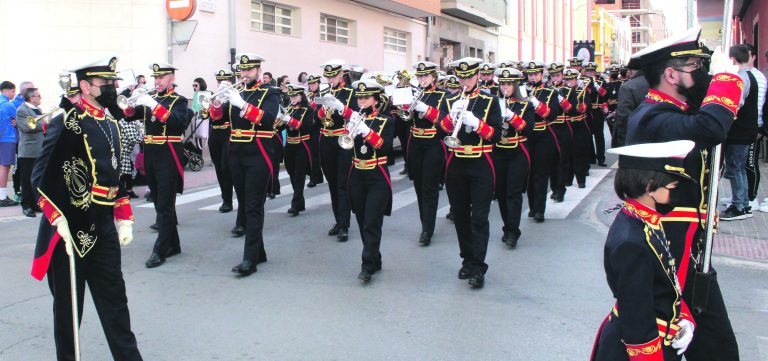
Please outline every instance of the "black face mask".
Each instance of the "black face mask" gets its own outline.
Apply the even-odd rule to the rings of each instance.
[[[686,87],[681,84],[677,84],[677,91],[686,98],[687,102],[691,109],[697,111],[702,103],[708,89],[709,80],[709,76],[702,67],[689,73],[693,80],[694,84],[690,87]]]
[[[104,84],[99,87],[100,91],[100,95],[95,98],[98,103],[103,106],[109,108],[116,104],[117,94],[117,90],[114,84]]]
[[[678,191],[678,187],[672,189],[668,188],[669,196],[669,202],[666,204],[662,204],[657,201],[652,195],[652,197],[656,203],[656,211],[659,212],[662,216],[667,214],[673,211],[677,204],[679,204],[677,199]]]

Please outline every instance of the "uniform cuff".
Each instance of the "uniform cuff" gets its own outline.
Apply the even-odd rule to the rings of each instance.
[[[585,113],[587,109],[587,107],[585,103],[580,103],[577,108],[577,111],[580,113]]]
[[[741,100],[741,94],[743,87],[743,80],[739,76],[728,73],[719,73],[714,75],[711,82],[707,93],[702,103],[702,107],[711,104],[718,104],[725,107],[733,113],[736,114]]]
[[[259,125],[264,115],[264,111],[253,105],[248,103],[242,113],[242,118]]]
[[[655,339],[643,344],[625,344],[626,349],[629,356],[629,361],[664,361],[662,346],[662,338],[657,336]]]
[[[224,113],[223,107],[218,107],[212,106],[209,111],[211,119],[215,120],[219,120],[223,117],[223,113]]]
[[[129,197],[122,197],[115,201],[114,206],[114,219],[117,221],[124,221],[122,220],[134,221],[134,216],[130,204]]]
[[[349,107],[345,107],[342,113],[342,116],[346,119],[350,119],[354,111],[350,108]]]
[[[376,149],[380,149],[382,147],[383,143],[383,138],[382,138],[375,132],[370,130],[369,134],[364,137],[364,140]]]
[[[546,118],[549,114],[550,112],[550,108],[544,103],[540,102],[538,106],[537,106],[535,110],[536,114],[543,118]]]
[[[135,115],[136,113],[136,112],[135,108],[131,107],[129,107],[125,109],[124,108],[123,112],[126,117],[130,117]]]
[[[152,113],[158,120],[164,123],[165,123],[170,115],[170,113],[165,107],[160,104],[158,104],[153,108]]]
[[[604,88],[603,87],[599,87],[598,94],[601,96],[605,96],[607,94],[607,90]]]
[[[490,139],[493,135],[495,131],[495,129],[487,124],[485,121],[479,119],[479,123],[477,128],[475,131],[479,136],[486,140],[490,140]]]
[[[520,131],[524,129],[527,123],[526,123],[524,119],[514,112],[509,122],[514,128],[516,131]]]
[[[41,195],[38,201],[38,207],[42,210],[44,215],[51,225],[57,220],[63,216],[61,212],[45,195]]]
[[[292,118],[288,121],[287,125],[292,129],[297,129],[300,127],[301,123],[301,122],[294,118]]]
[[[453,132],[454,128],[454,123],[450,115],[446,115],[442,120],[440,123],[440,126],[443,131],[449,134]]]
[[[434,124],[438,121],[439,111],[435,108],[430,106],[426,112],[424,114],[423,118],[429,121]]]
[[[560,104],[561,108],[566,112],[570,111],[572,107],[571,103],[566,99],[564,99]]]

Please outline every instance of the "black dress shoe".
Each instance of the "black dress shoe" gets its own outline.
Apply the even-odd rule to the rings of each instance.
[[[337,238],[339,242],[346,242],[348,239],[348,228],[344,227],[340,227],[338,233]]]
[[[159,225],[156,223],[155,223],[151,225],[150,224],[149,228],[156,231],[159,231]]]
[[[511,248],[515,248],[518,242],[519,236],[520,238],[521,233],[518,229],[517,231],[505,231],[503,236],[501,240]]]
[[[536,212],[533,217],[536,223],[542,223],[545,221],[544,214],[543,212]]]
[[[28,217],[32,217],[32,218],[36,217],[36,215],[35,211],[31,208],[27,208],[23,209],[23,214]]]
[[[585,183],[578,183],[578,188],[584,188],[586,187]]]
[[[573,186],[573,182],[569,182],[565,184],[566,187],[570,187]]]
[[[534,216],[534,212],[529,210],[528,214],[528,218],[533,218]]]
[[[288,209],[287,213],[294,217],[298,215],[300,211],[299,210],[292,207]]]
[[[420,236],[419,243],[422,246],[429,246],[431,242],[432,234],[427,232],[422,232]]]
[[[36,212],[42,212],[42,210],[39,206],[35,205],[31,208]]]
[[[180,254],[181,252],[180,248],[176,248],[176,249],[171,250],[167,253],[166,258],[169,258],[176,255]]]
[[[308,189],[309,188],[314,188],[316,185],[316,183],[311,181],[307,184]]]
[[[218,211],[221,213],[227,213],[232,211],[233,210],[233,206],[231,202],[225,202],[219,207]]]
[[[130,199],[136,199],[140,197],[135,193],[132,191],[128,191],[127,193]]]
[[[605,162],[601,162],[597,164],[602,167],[607,167],[607,164]]]
[[[11,207],[19,205],[19,202],[12,200],[9,198],[5,198],[7,199],[0,200],[0,207]]]
[[[399,173],[400,175],[404,175],[408,174],[408,172],[407,167],[404,167],[403,170],[402,169]]]
[[[235,237],[240,237],[244,235],[246,230],[244,226],[236,226],[231,230],[231,234]]]
[[[454,222],[454,217],[453,213],[449,211],[450,212],[446,214],[445,218],[452,222]]]
[[[553,191],[551,195],[550,194],[550,199],[555,199],[555,198],[557,194],[557,192]]]
[[[361,270],[361,271],[358,276],[358,279],[366,283],[370,281],[372,277],[372,273],[370,271],[366,270]]]
[[[257,259],[256,264],[256,265],[267,262],[267,257],[265,253],[263,252],[261,252]]]
[[[444,185],[442,182],[440,185],[439,183],[438,190],[441,191],[444,189]]]
[[[470,275],[468,282],[469,285],[473,288],[474,288],[478,289],[483,287],[484,285],[484,275],[482,274],[475,274],[471,276]]]
[[[156,253],[152,253],[152,254],[145,263],[146,268],[153,268],[157,267],[161,265],[165,262],[165,258]]]
[[[273,199],[277,196],[276,195],[275,193],[268,193],[268,195],[267,195],[269,199]]]
[[[256,265],[249,261],[244,261],[239,264],[235,266],[232,268],[232,272],[237,273],[241,276],[245,277],[257,271]]]
[[[464,280],[469,278],[470,277],[470,273],[469,269],[463,266],[462,266],[458,273],[458,277],[460,280]]]
[[[339,231],[341,227],[340,228],[338,224],[336,224],[328,231],[328,235],[331,236],[335,236],[339,234]]]
[[[560,203],[564,201],[564,195],[559,193],[555,195],[553,199],[555,203]]]

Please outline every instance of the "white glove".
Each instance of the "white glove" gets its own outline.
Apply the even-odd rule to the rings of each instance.
[[[524,99],[528,97],[528,91],[527,86],[523,85],[520,85],[519,87],[520,97]]]
[[[427,112],[429,108],[424,102],[420,101],[419,101],[415,103],[414,109],[415,111],[421,114],[423,114]]]
[[[479,126],[479,120],[472,112],[466,111],[465,111],[463,115],[461,120],[464,125],[470,126],[473,130],[473,131],[477,129]]]
[[[67,255],[73,255],[73,240],[72,236],[68,227],[68,222],[63,217],[59,217],[56,221],[54,221],[52,225],[56,227],[58,233],[61,237],[65,244],[65,248]]]
[[[149,95],[145,93],[141,95],[135,100],[135,104],[138,106],[145,106],[151,109],[154,109],[158,104],[158,102]]]
[[[229,87],[231,87],[232,83],[228,81],[222,81],[219,85],[218,90],[217,88],[217,93],[220,92]]]
[[[127,246],[132,242],[133,238],[133,221],[127,220],[121,220],[117,222],[118,227],[117,232],[118,230],[118,240],[122,246]]]
[[[734,65],[732,60],[728,56],[722,49],[719,45],[715,50],[711,57],[710,68],[709,74],[712,75],[724,72],[736,74],[738,73],[738,66]]]
[[[512,110],[508,108],[502,108],[502,114],[503,118],[505,121],[509,121],[513,116],[513,114],[514,114]]]
[[[528,98],[528,102],[529,102],[532,104],[534,108],[538,108],[540,101],[534,96],[532,96]]]
[[[343,103],[336,98],[334,98],[329,104],[329,108],[336,111],[337,113],[341,114],[344,110],[345,107]]]
[[[238,108],[242,110],[245,110],[246,104],[245,100],[242,97],[237,89],[232,88],[227,91],[228,99],[231,105]]]
[[[692,340],[695,327],[693,323],[684,319],[682,319],[676,323],[681,328],[672,343],[672,347],[678,350],[676,355],[682,355],[686,350]]]
[[[366,137],[371,131],[371,130],[362,120],[357,129],[356,135],[361,135],[362,137]]]
[[[578,88],[584,88],[585,86],[585,82],[583,80],[579,79],[578,81],[577,79],[577,84]]]
[[[468,102],[468,101],[462,98],[460,98],[451,104],[450,110],[450,114],[452,118],[457,116],[461,111],[463,109],[467,106]]]
[[[352,116],[350,118],[347,122],[345,127],[350,136],[354,138],[357,134],[352,134],[352,131],[356,129],[355,128],[356,124],[359,123],[361,118],[358,112],[353,112]]]
[[[558,103],[562,103],[564,99],[564,97],[562,95],[558,94]]]
[[[597,83],[596,81],[592,81],[592,84],[595,91],[599,91],[600,87]]]

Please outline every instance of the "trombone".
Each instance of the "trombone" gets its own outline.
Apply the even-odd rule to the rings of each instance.
[[[150,95],[150,96],[155,94],[158,92],[156,90],[148,91],[143,88],[137,88],[132,96],[126,97],[123,95],[119,95],[116,100],[117,104],[120,109],[124,110],[130,107],[135,107],[137,102],[138,98],[146,94]]]
[[[417,95],[412,102],[407,108],[401,105],[397,106],[397,116],[406,121],[409,121],[413,119],[413,109],[418,102],[421,101],[425,93],[424,89],[420,89]]]
[[[212,105],[217,108],[229,100],[228,92],[232,89],[238,90],[238,92],[243,90],[238,87],[247,83],[248,78],[243,78],[233,84],[229,84],[222,89],[212,94],[204,94],[206,93],[200,95],[200,103],[203,109],[209,109]]]
[[[53,114],[57,112],[63,108],[56,107],[51,110],[45,113],[35,117],[29,115],[26,119],[28,127],[33,130],[37,128],[37,124],[41,119],[46,125],[50,124],[51,119]]]
[[[447,146],[453,148],[457,148],[461,146],[461,142],[458,138],[458,134],[461,124],[461,119],[468,105],[469,95],[466,94],[467,86],[464,86],[460,97],[458,101],[464,100],[465,106],[459,110],[457,116],[453,117],[453,121],[454,129],[451,135],[445,137],[444,142]]]

